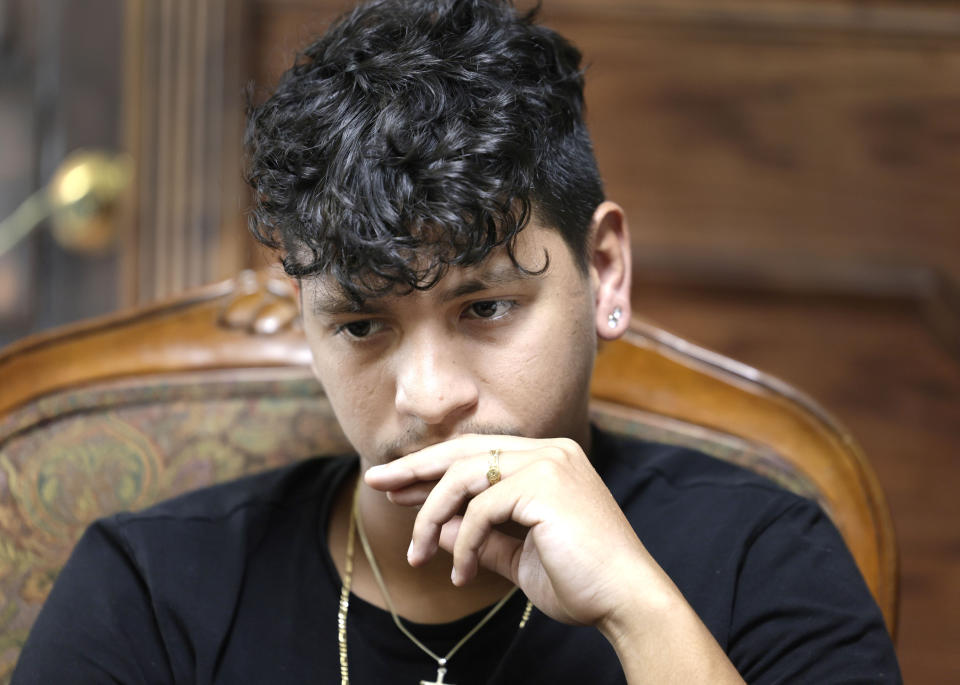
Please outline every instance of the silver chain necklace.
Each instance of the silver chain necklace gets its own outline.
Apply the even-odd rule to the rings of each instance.
[[[353,572],[354,540],[355,532],[360,540],[365,554],[379,588],[393,620],[398,629],[420,649],[436,661],[438,669],[436,679],[432,681],[421,680],[419,685],[454,685],[444,682],[447,664],[457,651],[487,623],[503,606],[519,588],[514,587],[443,657],[437,655],[412,634],[403,624],[395,609],[383,578],[368,541],[358,509],[359,480],[354,495],[349,526],[345,565],[338,612],[338,639],[341,685],[349,685],[349,676],[347,646],[346,625],[349,606],[349,597]],[[528,621],[532,610],[532,604],[528,599],[518,630],[523,628]]]

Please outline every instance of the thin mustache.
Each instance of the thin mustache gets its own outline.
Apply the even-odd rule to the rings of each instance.
[[[378,452],[382,457],[380,463],[386,463],[433,445],[464,434],[505,435],[522,436],[522,432],[515,426],[504,424],[468,423],[459,427],[456,431],[439,435],[430,435],[429,430],[416,427],[407,429],[402,436],[384,445]]]

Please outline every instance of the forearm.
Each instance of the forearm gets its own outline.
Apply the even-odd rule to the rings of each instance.
[[[597,626],[614,647],[628,681],[632,685],[647,683],[667,684],[672,683],[743,683],[743,680],[718,643],[677,589],[671,586],[659,592],[649,592],[626,603]]]

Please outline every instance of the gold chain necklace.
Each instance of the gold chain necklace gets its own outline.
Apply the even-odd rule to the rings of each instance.
[[[349,685],[346,626],[353,571],[354,537],[357,533],[382,595],[389,609],[392,619],[401,632],[423,651],[436,661],[438,666],[436,681],[420,681],[421,685],[453,685],[443,681],[447,670],[446,665],[456,652],[488,622],[517,591],[515,586],[443,657],[438,656],[413,635],[403,624],[395,610],[390,596],[366,536],[361,517],[358,512],[358,496],[360,484],[359,480],[354,495],[349,526],[345,565],[338,612],[338,638],[341,685]],[[528,621],[532,610],[532,604],[528,599],[521,619],[518,630],[523,628]]]

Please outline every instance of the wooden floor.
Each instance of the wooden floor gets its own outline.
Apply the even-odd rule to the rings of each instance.
[[[901,562],[901,611],[897,647],[906,683],[960,683],[960,395],[960,362],[929,330],[910,304],[834,298],[765,296],[642,286],[635,288],[635,312],[684,337],[784,379],[818,400],[855,434],[873,464],[888,497],[899,542]]]

